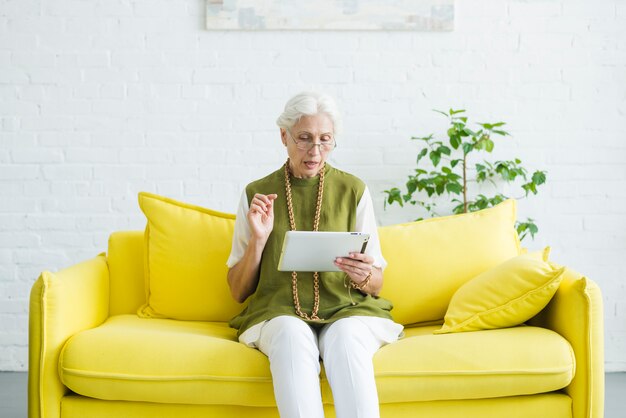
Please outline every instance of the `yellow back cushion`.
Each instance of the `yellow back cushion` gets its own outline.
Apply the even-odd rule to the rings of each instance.
[[[388,263],[384,273],[384,284],[381,295],[393,302],[394,308],[391,312],[396,322],[407,324],[441,320],[444,316],[453,294],[465,283],[477,275],[519,254],[520,244],[515,228],[516,214],[516,201],[508,200],[494,207],[471,213],[429,219],[421,221],[378,228],[383,254]]]
[[[231,248],[235,216],[180,202],[153,194],[142,192],[139,196],[139,204],[147,219],[145,234],[144,268],[147,302],[138,310],[138,314],[143,317],[170,318],[184,320],[227,321],[241,310],[241,305],[237,304],[231,296],[227,282],[227,268],[226,264]]]
[[[440,330],[434,332],[438,334],[510,327],[524,323],[542,310],[556,293],[562,279],[565,267],[560,267],[547,261],[548,249],[545,249],[543,260],[532,253],[518,256],[506,261],[495,267],[480,274],[459,288],[453,296],[445,316],[445,322]]]

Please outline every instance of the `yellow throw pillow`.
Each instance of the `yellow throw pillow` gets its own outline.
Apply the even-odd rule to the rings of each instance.
[[[381,227],[379,231],[382,252],[388,264],[384,272],[384,282],[381,295],[393,302],[394,307],[391,313],[395,321],[405,325],[430,321],[442,321],[450,300],[457,289],[477,275],[494,267],[520,253],[519,241],[515,227],[516,217],[516,201],[508,200],[494,207],[475,212],[429,219],[421,221]]]
[[[218,212],[149,193],[141,192],[139,196],[139,205],[146,217],[144,262],[145,266],[146,302],[138,311],[139,316],[151,318],[170,318],[182,320],[227,321],[241,310],[241,306],[236,303],[231,296],[227,282],[227,270],[226,262],[231,249],[235,215]]]
[[[453,296],[444,319],[444,324],[440,330],[434,332],[438,334],[510,327],[523,323],[539,313],[549,302],[559,287],[565,268],[557,266],[547,261],[549,247],[541,253],[529,253],[515,257],[479,275],[461,287]]]

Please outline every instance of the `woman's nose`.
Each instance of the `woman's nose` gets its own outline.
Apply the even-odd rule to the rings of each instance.
[[[308,151],[309,154],[314,155],[321,153],[321,148],[322,144],[320,143],[312,143]]]

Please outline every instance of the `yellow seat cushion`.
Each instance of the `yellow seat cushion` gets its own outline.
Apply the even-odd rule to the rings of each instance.
[[[556,293],[562,279],[565,268],[537,258],[532,254],[525,254],[513,258],[477,276],[462,286],[453,296],[447,311],[442,328],[434,333],[460,332],[509,327],[518,325],[530,319],[542,310]]]
[[[433,335],[436,326],[405,328],[406,335],[403,339],[381,348],[374,357],[377,385],[381,402],[390,403],[395,402],[493,398],[551,392],[565,387],[571,382],[575,372],[575,359],[572,347],[562,336],[548,329],[527,326],[462,333]]]
[[[100,327],[78,333],[67,342],[60,356],[59,369],[62,382],[75,393],[97,399],[137,401],[182,404],[209,404],[255,406],[275,406],[269,361],[263,353],[237,342],[234,330],[225,323],[139,318],[135,315],[121,315],[110,318]],[[550,330],[527,326],[470,333],[433,335],[434,326],[406,329],[406,337],[395,343],[385,346],[374,355],[374,366],[381,403],[407,402],[431,400],[472,399],[520,395],[553,391],[564,387],[570,382],[574,372],[574,358],[569,342]],[[333,402],[328,383],[322,378],[323,399],[325,403]]]
[[[141,317],[164,318],[171,318],[184,320],[227,321],[241,310],[241,306],[232,299],[227,282],[227,268],[226,264],[231,248],[235,215],[223,213],[152,194],[143,192],[139,196],[139,204],[148,221],[145,231],[144,270],[147,302],[139,308],[138,313]]]
[[[167,319],[145,319],[132,315],[118,315],[110,318],[99,327],[79,333],[70,339],[63,349],[60,359],[60,371],[63,383],[73,391],[82,395],[105,400],[120,400],[191,404],[218,404],[260,406],[271,406],[275,405],[268,358],[259,351],[249,348],[237,341],[236,331],[223,322],[182,321]]]
[[[476,212],[383,227],[379,228],[379,233],[382,251],[388,265],[384,272],[384,285],[380,295],[393,302],[394,308],[391,312],[395,321],[404,324],[411,324],[437,320],[441,320],[444,316],[451,298],[458,288],[477,275],[496,266],[520,253],[520,243],[515,229],[516,215],[516,201],[508,200],[494,207]]]

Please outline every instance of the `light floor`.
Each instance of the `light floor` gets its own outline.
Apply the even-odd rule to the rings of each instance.
[[[26,399],[27,401],[27,373],[22,372],[18,373],[12,372],[0,372],[0,418],[26,418],[27,414]],[[606,377],[605,418],[626,418],[626,373],[608,373]]]

